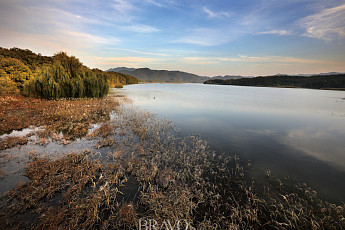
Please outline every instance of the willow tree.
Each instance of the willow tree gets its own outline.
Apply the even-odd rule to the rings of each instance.
[[[107,80],[103,74],[97,74],[85,66],[74,56],[68,56],[65,52],[61,52],[53,56],[54,63],[51,66],[43,68],[33,79],[29,81],[25,88],[28,95],[40,96],[46,98],[57,98],[66,97],[70,98],[93,97],[102,97],[108,93],[109,85]]]

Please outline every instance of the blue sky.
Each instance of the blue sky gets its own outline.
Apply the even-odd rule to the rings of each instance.
[[[86,66],[105,70],[112,67],[148,67],[154,69],[179,70],[207,76],[224,75],[265,75],[281,73],[289,74],[331,72],[329,71],[345,72],[345,0],[221,0],[87,0],[37,0],[33,1],[21,0],[0,0],[0,46],[8,48],[12,47],[27,48],[45,55],[52,55],[61,50],[78,57]]]

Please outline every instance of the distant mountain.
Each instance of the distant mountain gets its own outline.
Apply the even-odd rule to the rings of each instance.
[[[327,73],[310,74],[300,74],[292,75],[288,74],[290,75],[286,74],[277,74],[273,76],[300,76],[304,77],[319,76],[323,76],[336,75],[340,75],[345,74],[345,73],[339,72],[329,72]]]
[[[320,74],[309,76],[300,76],[284,75],[280,74],[272,76],[263,76],[251,78],[230,79],[226,80],[220,79],[212,79],[204,82],[204,84],[234,85],[247,86],[254,86],[277,87],[288,87],[301,88],[324,89],[330,89],[345,90],[345,74],[331,73],[333,74]]]
[[[152,70],[148,68],[140,68],[136,69],[123,67],[119,67],[117,68],[113,68],[106,71],[112,71],[130,75],[135,77],[139,79],[140,82],[154,82],[177,83],[187,82],[192,83],[202,83],[205,81],[210,79],[209,77],[199,76],[195,74],[188,73],[179,71],[155,70]]]
[[[120,67],[116,67],[118,68],[113,68],[106,71],[120,72],[123,71],[133,71],[136,69],[134,68]]]
[[[224,76],[217,76],[209,78],[211,79],[219,79],[223,80],[234,79],[240,79],[245,77],[241,76],[231,75],[226,75]]]

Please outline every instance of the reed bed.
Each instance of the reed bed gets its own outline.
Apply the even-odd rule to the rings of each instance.
[[[74,139],[83,137],[88,134],[88,130],[93,123],[109,121],[109,115],[117,104],[111,97],[107,97],[99,99],[68,99],[50,100],[29,98],[22,96],[2,96],[0,99],[0,134],[8,133],[14,130],[21,130],[30,126],[43,126],[46,128],[38,134],[42,138],[47,138],[58,134],[62,131],[65,139]]]
[[[147,112],[138,109],[128,104],[123,104],[116,108],[111,120],[93,131],[87,138],[99,140],[99,144],[105,151],[101,153],[91,150],[68,154],[59,159],[53,160],[45,158],[34,157],[28,166],[26,174],[30,179],[29,183],[22,184],[6,194],[1,209],[2,228],[61,229],[138,229],[140,220],[154,220],[161,223],[167,220],[173,223],[177,220],[184,220],[189,229],[345,229],[344,205],[331,204],[318,198],[316,192],[304,184],[297,184],[291,186],[268,173],[263,183],[253,180],[248,162],[242,162],[238,157],[228,154],[217,154],[210,149],[205,141],[197,136],[182,137],[172,123]],[[109,144],[103,144],[102,140]]]

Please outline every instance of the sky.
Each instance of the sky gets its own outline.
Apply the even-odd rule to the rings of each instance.
[[[305,74],[335,72],[345,72],[345,0],[192,0],[21,0],[0,0],[0,46],[6,48],[17,47],[30,50],[50,57],[61,50],[79,58],[81,62],[90,67],[105,70],[116,67],[132,67],[137,68],[146,67],[154,69],[179,70],[205,76],[228,75],[254,76],[280,74]]]

